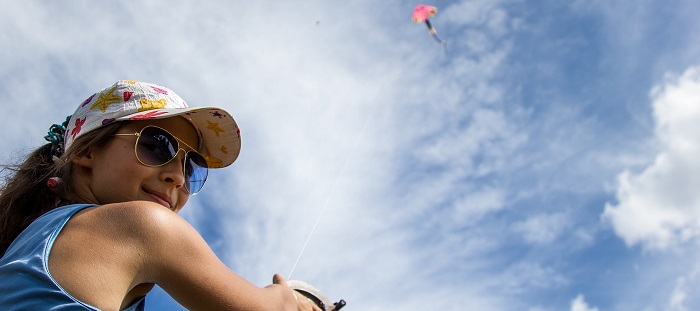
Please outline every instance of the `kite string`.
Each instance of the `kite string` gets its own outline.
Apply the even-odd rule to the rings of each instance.
[[[335,191],[340,180],[344,173],[353,154],[357,148],[361,139],[364,135],[364,133],[370,120],[373,116],[378,105],[376,99],[383,89],[386,79],[378,91],[374,98],[372,108],[370,112],[364,120],[361,130],[356,138],[352,148],[345,160],[340,172],[335,180],[331,189],[304,243],[300,252],[295,261],[289,274],[286,280],[290,280],[292,275],[305,251],[306,248],[322,217]]]

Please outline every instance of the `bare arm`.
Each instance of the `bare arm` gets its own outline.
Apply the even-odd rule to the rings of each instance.
[[[134,210],[125,209],[125,213],[138,213],[138,218],[127,217],[134,220],[129,231],[136,234],[135,238],[141,245],[143,259],[135,281],[156,283],[181,304],[191,310],[297,310],[297,301],[289,288],[281,285],[271,285],[263,288],[256,286],[239,276],[222,263],[195,229],[175,213],[158,205],[140,201],[145,206],[135,206]]]
[[[80,212],[71,219],[56,240],[49,263],[51,272],[60,285],[75,297],[105,310],[114,310],[125,307],[151,289],[149,283],[156,283],[181,304],[191,310],[319,310],[299,294],[295,296],[280,276],[275,277],[273,284],[262,288],[254,285],[233,272],[220,261],[203,239],[186,221],[170,210],[152,202],[134,201],[90,208]]]

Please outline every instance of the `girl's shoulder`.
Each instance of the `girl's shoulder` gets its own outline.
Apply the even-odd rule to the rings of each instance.
[[[151,269],[153,263],[164,257],[165,251],[161,244],[174,245],[171,235],[182,236],[195,233],[186,229],[187,233],[178,233],[189,225],[174,212],[156,203],[144,201],[129,202],[101,205],[84,208],[73,215],[60,232],[53,245],[49,259],[49,268],[56,281],[73,296],[80,300],[98,307],[120,304],[125,301],[132,301],[146,293],[151,287],[134,286],[147,283],[149,276],[143,272]],[[128,292],[127,296],[109,294],[114,292],[123,293]]]
[[[146,201],[130,201],[101,205],[86,208],[77,213],[67,225],[79,228],[91,233],[104,232],[107,237],[121,241],[125,238],[133,237],[147,243],[149,238],[165,238],[183,229],[190,233],[190,225],[175,212],[157,203]]]

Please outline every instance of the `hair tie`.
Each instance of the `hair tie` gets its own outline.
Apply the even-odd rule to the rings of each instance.
[[[48,134],[43,138],[52,144],[51,153],[52,157],[56,157],[57,158],[61,156],[65,150],[64,149],[64,143],[66,128],[70,120],[71,116],[67,116],[65,121],[61,124],[54,124],[49,127]]]
[[[49,189],[54,193],[59,195],[63,193],[65,183],[64,182],[61,177],[51,177],[47,180],[46,184]]]

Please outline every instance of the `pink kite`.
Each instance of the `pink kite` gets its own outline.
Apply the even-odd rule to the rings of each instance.
[[[446,42],[438,37],[436,31],[430,22],[429,18],[433,16],[437,13],[437,8],[433,6],[428,5],[418,4],[414,9],[412,16],[412,21],[418,23],[424,22],[428,28],[431,36],[439,43],[446,46]]]

